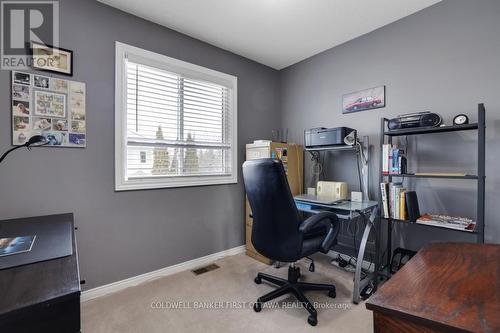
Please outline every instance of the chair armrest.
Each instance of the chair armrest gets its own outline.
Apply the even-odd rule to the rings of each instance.
[[[322,253],[326,253],[329,251],[335,240],[339,231],[339,227],[338,218],[336,214],[332,212],[323,211],[310,217],[301,223],[299,230],[304,234],[310,231],[315,227],[319,226],[323,226],[327,228],[327,234],[323,241],[320,249]]]
[[[299,229],[302,233],[306,233],[310,231],[315,227],[319,226],[323,226],[327,228],[333,223],[337,222],[337,217],[335,213],[326,211],[319,212],[320,213],[313,215],[302,222]]]

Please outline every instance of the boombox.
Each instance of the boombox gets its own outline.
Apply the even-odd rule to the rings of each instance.
[[[436,127],[442,124],[442,120],[441,116],[435,113],[427,112],[421,112],[412,114],[402,115],[396,118],[389,120],[388,125],[389,130],[395,130],[408,128],[431,127]]]

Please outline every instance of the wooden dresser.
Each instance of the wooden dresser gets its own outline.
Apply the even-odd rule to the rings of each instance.
[[[500,245],[486,245],[455,242],[451,243],[432,243],[423,248],[367,301],[366,307],[373,312],[375,333],[408,332],[422,333],[433,332],[500,332]]]
[[[255,143],[246,145],[246,160],[250,160],[264,158],[276,158],[282,160],[284,166],[291,191],[293,195],[301,194],[303,190],[303,146],[291,143],[289,144],[273,142],[267,142],[265,143]],[[245,214],[246,228],[246,254],[266,264],[271,264],[272,261],[258,253],[251,243],[251,236],[253,220],[251,216],[251,210],[247,199],[246,202],[246,209]]]

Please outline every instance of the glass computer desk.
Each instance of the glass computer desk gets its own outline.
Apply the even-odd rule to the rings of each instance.
[[[338,217],[340,222],[348,222],[353,219],[358,218],[364,219],[365,227],[357,256],[354,280],[353,297],[353,303],[358,304],[360,300],[360,293],[372,280],[375,289],[377,285],[377,274],[379,267],[379,234],[375,227],[375,222],[378,210],[378,202],[374,201],[364,201],[356,202],[348,200],[344,200],[331,203],[323,203],[315,199],[315,196],[307,195],[301,195],[294,198],[297,207],[300,211],[311,214],[316,214],[322,211],[333,211]],[[372,229],[375,234],[375,268],[373,273],[368,272],[364,278],[361,278],[363,261],[369,236]]]

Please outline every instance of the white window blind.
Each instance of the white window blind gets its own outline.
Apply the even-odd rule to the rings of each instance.
[[[187,186],[236,182],[236,106],[234,93],[236,89],[235,78],[231,76],[150,52],[134,48],[116,56],[122,58],[122,85],[118,91],[122,91],[120,116],[125,118],[121,123],[121,132],[122,152],[121,179],[117,179],[117,184],[127,189]],[[148,157],[144,164],[144,152]]]

